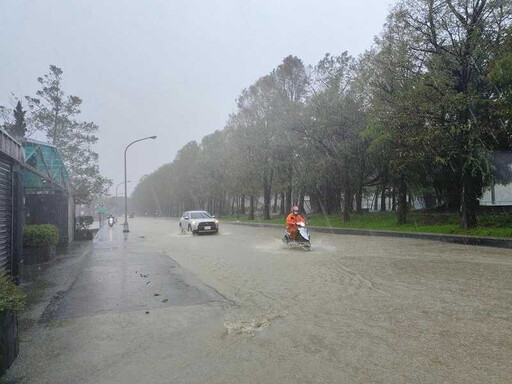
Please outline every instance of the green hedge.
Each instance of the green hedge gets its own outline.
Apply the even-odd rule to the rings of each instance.
[[[25,227],[23,235],[23,246],[28,248],[32,248],[45,247],[58,244],[59,238],[58,228],[56,226],[48,224],[44,224],[42,225],[30,225]]]
[[[5,275],[0,277],[0,314],[9,311],[13,311],[15,312],[23,309],[26,300],[26,296],[20,289],[12,280],[11,276]]]

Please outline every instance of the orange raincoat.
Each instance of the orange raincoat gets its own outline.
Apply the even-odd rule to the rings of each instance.
[[[298,231],[298,227],[296,223],[301,222],[305,223],[305,219],[301,216],[298,213],[297,215],[292,212],[287,216],[286,223],[286,229],[289,234],[291,239],[295,239],[296,236]]]

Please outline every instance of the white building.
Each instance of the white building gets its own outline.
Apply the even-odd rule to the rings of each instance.
[[[485,192],[480,201],[480,205],[489,206],[504,206],[508,205],[512,206],[512,183],[507,185],[495,185]]]

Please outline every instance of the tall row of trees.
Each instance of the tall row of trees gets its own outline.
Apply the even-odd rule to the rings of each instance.
[[[163,166],[140,182],[133,194],[133,200],[140,209],[159,209],[168,214],[177,214],[186,209],[205,208],[221,214],[235,209],[244,212],[246,199],[249,203],[249,215],[253,217],[255,201],[262,197],[264,217],[269,219],[271,212],[282,213],[295,203],[303,205],[305,196],[310,196],[314,210],[328,214],[343,211],[344,220],[349,221],[352,210],[361,211],[365,193],[380,196],[380,209],[386,209],[385,198],[391,196],[397,210],[399,223],[405,223],[409,196],[422,197],[426,208],[441,207],[461,212],[461,227],[468,228],[477,225],[478,199],[494,177],[499,183],[511,180],[509,163],[498,171],[492,154],[511,149],[512,56],[510,52],[512,7],[510,0],[402,0],[395,6],[374,46],[357,59],[345,52],[337,56],[327,54],[317,65],[306,67],[298,57],[289,56],[269,74],[262,77],[242,92],[237,101],[237,112],[230,117],[224,129],[204,138],[201,143],[191,142],[181,149],[173,162]]]
[[[111,186],[111,181],[100,175],[98,164],[98,154],[93,150],[93,146],[98,140],[97,136],[98,126],[91,122],[82,122],[79,118],[82,101],[79,97],[66,94],[63,88],[62,79],[63,70],[51,64],[47,74],[37,79],[40,88],[34,96],[26,96],[25,101],[28,106],[28,112],[23,109],[22,102],[18,99],[15,107],[12,111],[8,108],[0,106],[0,117],[3,122],[0,126],[17,139],[21,140],[38,132],[44,134],[49,142],[58,148],[66,165],[74,190],[75,203],[88,204]]]

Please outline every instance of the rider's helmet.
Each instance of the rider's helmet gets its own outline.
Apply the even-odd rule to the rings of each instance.
[[[295,214],[299,214],[299,210],[298,206],[293,206],[291,209],[291,211]]]

